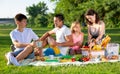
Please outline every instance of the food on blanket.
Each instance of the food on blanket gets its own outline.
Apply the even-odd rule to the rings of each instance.
[[[110,42],[111,39],[108,35],[102,40],[101,45],[102,47],[106,47],[109,42]]]
[[[91,48],[88,46],[84,46],[83,45],[82,50],[89,50]]]
[[[84,62],[90,61],[89,60],[91,59],[87,56],[80,59]]]
[[[111,59],[115,60],[119,58],[118,57],[117,55],[112,55]]]
[[[89,46],[83,46],[83,48],[89,48]]]
[[[67,55],[60,57],[60,62],[72,62],[72,56],[68,55]]]
[[[77,61],[81,60],[79,59],[82,58],[82,54],[76,54],[78,55],[74,55],[76,61]]]
[[[105,58],[112,60],[110,59],[114,60],[117,60],[119,58],[118,55],[110,55],[112,56],[108,56]]]
[[[60,62],[72,62],[72,60],[70,59],[60,59]]]
[[[71,60],[73,61],[71,62],[75,62],[76,60],[74,56]]]
[[[104,57],[103,58],[102,56],[101,61],[106,62],[108,61],[108,59]]]
[[[35,60],[45,61],[45,58],[43,57],[37,56],[36,55]]]
[[[65,55],[65,56],[60,57],[60,59],[71,59],[73,57],[69,55]]]
[[[94,45],[92,49],[93,50],[101,50],[102,49],[101,45]]]
[[[90,60],[90,57],[88,56],[82,56],[79,60],[79,61],[84,62],[86,62]]]
[[[45,62],[59,62],[59,60],[53,59],[55,60],[51,60],[47,59],[49,60],[45,60]]]

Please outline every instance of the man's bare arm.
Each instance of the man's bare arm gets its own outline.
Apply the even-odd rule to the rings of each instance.
[[[55,33],[51,30],[52,31],[49,31],[42,35],[43,36],[38,39],[41,41],[42,41],[46,39],[46,38],[52,34],[53,34]]]
[[[66,42],[61,43],[57,43],[57,46],[73,46],[74,45],[73,42],[72,35],[69,35],[65,37],[66,41]]]

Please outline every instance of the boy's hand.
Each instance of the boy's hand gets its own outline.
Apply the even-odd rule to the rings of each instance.
[[[36,41],[32,41],[30,44],[31,46],[36,47]]]

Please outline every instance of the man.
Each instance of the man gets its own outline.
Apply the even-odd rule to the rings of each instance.
[[[19,61],[24,59],[25,58],[34,58],[33,45],[35,44],[33,42],[31,43],[32,40],[37,40],[38,38],[38,36],[31,30],[33,29],[27,28],[26,29],[27,21],[27,17],[24,15],[20,13],[21,14],[17,14],[15,17],[15,22],[17,26],[15,30],[14,28],[14,30],[10,32],[10,37],[12,41],[13,45],[14,43],[15,48],[16,48],[14,52],[10,52],[6,54],[6,57],[8,61],[7,65],[12,64],[16,65],[17,66],[21,65],[19,63]]]
[[[56,36],[56,42],[53,42],[54,47],[55,46],[59,46],[57,47],[59,48],[62,55],[66,55],[68,50],[68,47],[72,45],[73,45],[73,43],[70,29],[66,26],[64,24],[64,16],[61,14],[56,14],[54,17],[54,22],[55,28],[52,30],[45,33],[40,39],[41,41],[45,41],[45,39],[48,39],[46,38],[53,34],[57,35]]]

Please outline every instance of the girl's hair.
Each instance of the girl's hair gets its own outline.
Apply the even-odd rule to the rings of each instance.
[[[97,12],[92,9],[89,9],[85,14],[85,16],[89,15],[87,16],[92,15],[92,17],[95,13],[95,23],[97,23],[101,20],[100,19]],[[90,25],[94,24],[86,18],[87,23]]]
[[[76,21],[71,24],[71,28],[70,28],[72,33],[74,33],[75,32],[73,28],[75,27],[73,26],[79,25],[80,27],[80,23],[77,21]]]

